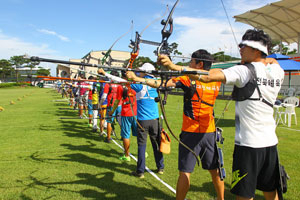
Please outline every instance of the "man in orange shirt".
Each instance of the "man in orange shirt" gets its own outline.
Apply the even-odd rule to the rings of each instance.
[[[167,87],[174,87],[183,89],[184,93],[184,107],[183,120],[180,138],[180,140],[194,151],[201,158],[202,168],[209,171],[219,200],[224,199],[224,183],[220,178],[218,170],[218,156],[215,138],[215,131],[216,131],[213,113],[213,108],[221,83],[219,82],[205,83],[190,80],[188,76],[182,76],[169,80],[166,84]],[[191,152],[181,145],[179,145],[179,160],[178,164],[179,174],[176,191],[176,199],[185,199],[185,198],[190,186],[190,175],[193,171],[197,160]],[[213,61],[213,57],[205,50],[199,49],[192,54],[191,61],[189,67],[196,69],[202,69],[209,70]],[[127,77],[132,79],[135,81],[143,82],[152,87],[159,87],[162,81],[158,80],[148,79],[137,77],[131,72],[127,72]],[[184,70],[184,67],[177,66],[179,67],[178,71]],[[169,59],[166,55],[163,59]],[[168,63],[172,63],[170,59]]]

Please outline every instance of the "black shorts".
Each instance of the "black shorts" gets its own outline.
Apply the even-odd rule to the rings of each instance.
[[[252,148],[243,146],[235,145],[233,156],[232,177],[231,189],[231,193],[246,198],[254,198],[255,194],[255,190],[258,189],[262,191],[269,192],[273,191],[277,188],[278,184],[279,175],[278,166],[278,162],[277,149],[276,145],[274,146],[262,148]]]
[[[218,159],[217,149],[215,139],[215,133],[190,133],[182,131],[180,135],[180,140],[189,147],[200,157],[202,166],[203,169],[212,170],[218,168],[218,162],[217,157]],[[196,159],[193,153],[192,153],[182,145],[179,144],[179,156],[178,167],[179,171],[183,172],[187,172],[189,173],[193,172],[196,163]]]

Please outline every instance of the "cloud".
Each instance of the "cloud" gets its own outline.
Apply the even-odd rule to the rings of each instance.
[[[61,40],[67,42],[71,41],[70,40],[70,39],[64,36],[59,34],[54,31],[52,31],[45,29],[38,29],[37,31],[41,33],[47,34],[48,35],[52,35],[57,37]]]
[[[179,51],[183,52],[183,54],[190,54],[196,50],[201,48],[206,49],[210,52],[213,53],[217,52],[221,50],[228,54],[235,56],[240,56],[231,30],[228,24],[213,18],[198,18],[186,17],[184,16],[175,18],[174,22],[178,27],[179,31],[177,31],[176,37],[175,41],[179,44]],[[234,32],[237,38],[238,42],[241,37],[242,32],[234,30]]]
[[[229,8],[228,4],[229,6],[230,4],[230,11],[231,9],[233,13],[231,14],[237,15],[241,14],[250,10],[256,9],[264,6],[271,3],[278,1],[279,0],[250,0],[252,1],[246,0],[229,0],[226,4],[225,6],[228,10]]]
[[[67,59],[69,58],[58,56],[57,57],[58,52],[56,50],[50,49],[48,45],[46,44],[35,44],[27,42],[15,37],[8,36],[0,32],[0,59],[10,59],[11,56],[29,54],[27,55],[34,56],[47,57],[57,59]],[[56,64],[46,63],[41,63],[40,66],[44,67],[51,68],[51,74],[55,76],[56,70]]]

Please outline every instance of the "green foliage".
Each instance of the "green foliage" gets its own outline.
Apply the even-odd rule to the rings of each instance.
[[[170,55],[175,55],[173,56],[182,55],[182,53],[181,52],[177,50],[178,46],[179,45],[175,42],[174,42],[169,45],[169,49]]]
[[[10,61],[12,65],[17,67],[18,68],[22,66],[23,64],[28,63],[28,59],[24,58],[24,55],[19,55],[21,56],[12,56],[10,59]]]
[[[12,68],[12,64],[9,61],[5,59],[1,59],[0,62],[0,74],[2,77],[3,78],[4,78],[12,73],[15,70]]]
[[[285,45],[284,43],[281,44],[282,46],[282,50],[281,54],[286,55],[295,54],[297,53],[297,49],[295,49],[295,48],[291,50],[288,46],[289,45]],[[276,53],[280,53],[280,44],[281,42],[278,40],[272,40],[271,50],[271,54]]]
[[[45,76],[49,76],[50,74],[50,69],[45,69],[41,67],[38,67],[41,69],[38,70],[36,75]]]
[[[187,62],[177,62],[176,65],[185,66],[189,66],[190,62],[191,61]]]
[[[177,47],[178,49],[178,44],[176,42],[172,42],[174,43],[169,44],[168,49],[169,54],[172,56],[182,55],[183,54],[179,51],[178,51]],[[157,50],[154,50],[153,52],[156,56],[157,54]]]
[[[22,86],[26,85],[27,86],[31,86],[29,85],[31,84],[22,82],[19,82],[15,83],[0,83],[0,88],[4,88],[18,86]]]
[[[145,63],[150,63],[154,65],[155,67],[156,63],[153,61],[148,57],[147,57],[140,56],[136,58],[133,63],[133,68],[137,68],[141,66]],[[126,67],[129,61],[129,59],[127,60],[126,61],[123,66]]]
[[[18,71],[19,70],[15,70],[14,67],[17,69],[20,68],[27,67],[31,69],[30,75],[31,73],[32,75],[32,69],[36,67],[39,63],[37,62],[32,61],[29,59],[24,57],[24,55],[21,55],[17,56],[12,56],[9,60],[5,60],[5,59],[0,60],[0,74],[4,79],[9,76],[12,78],[13,77],[12,74],[15,74],[16,79],[17,83],[18,81],[22,81],[22,78],[19,78]],[[38,72],[37,75],[46,75],[46,76],[50,74],[50,71],[42,68],[43,67],[38,67],[41,68]]]
[[[17,83],[19,81],[19,77],[17,68],[21,68],[23,64],[27,63],[28,61],[28,59],[25,59],[23,55],[19,55],[21,56],[12,56],[10,59],[10,61],[12,65],[13,66],[17,69],[15,71],[16,75],[16,79]]]
[[[240,60],[240,58],[233,57],[228,55],[226,55],[224,51],[221,51],[213,54],[213,59],[214,57],[215,62],[224,62],[229,61]]]

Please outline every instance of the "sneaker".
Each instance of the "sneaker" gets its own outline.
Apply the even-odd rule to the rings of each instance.
[[[132,175],[139,178],[143,179],[144,177],[144,173],[139,173],[135,171],[134,171],[130,174]]]
[[[124,155],[122,156],[118,159],[129,162],[130,160],[131,162],[131,159],[129,155],[128,157]]]
[[[158,169],[157,172],[158,174],[163,175],[164,173],[164,169]]]
[[[112,130],[112,135],[116,137],[116,133],[113,131]]]
[[[99,136],[106,135],[106,133],[107,132],[104,131],[100,132]]]
[[[111,138],[106,138],[105,141],[107,143],[111,143]]]
[[[92,132],[96,133],[94,132],[97,132],[97,128],[94,128],[93,127]]]

